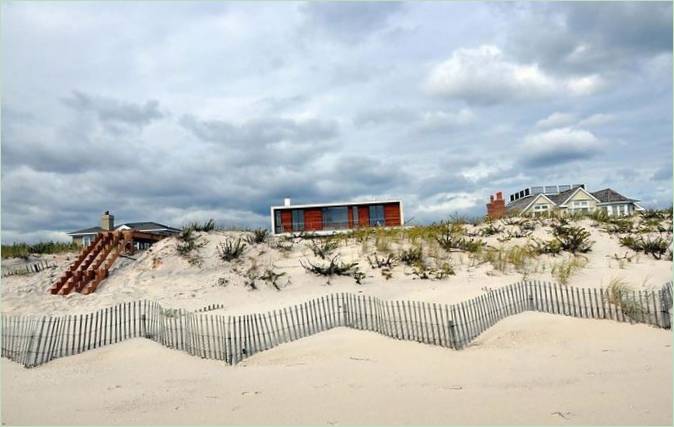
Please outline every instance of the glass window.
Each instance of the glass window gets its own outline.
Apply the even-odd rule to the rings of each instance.
[[[371,205],[369,208],[369,220],[371,226],[385,226],[384,209],[383,205]]]
[[[304,211],[300,209],[294,209],[296,210],[292,210],[292,230],[295,231],[303,231],[304,229]]]
[[[275,233],[282,233],[283,231],[283,227],[281,217],[281,211],[277,210],[275,212],[275,218],[274,223],[275,229]]]
[[[352,219],[353,225],[354,227],[358,225],[359,223],[359,217],[358,206],[353,206],[352,209]]]
[[[327,208],[323,208],[322,212],[323,216],[323,227],[326,229],[339,229],[348,227],[348,211],[347,207],[331,207]]]

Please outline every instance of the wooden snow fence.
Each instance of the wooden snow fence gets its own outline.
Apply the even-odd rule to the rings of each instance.
[[[17,275],[22,275],[36,273],[55,266],[54,264],[50,264],[49,261],[38,261],[38,262],[11,267],[3,268],[2,271],[2,277],[5,277]]]
[[[620,295],[611,295],[607,289],[586,289],[534,281],[517,283],[490,291],[475,298],[452,305],[413,301],[390,301],[360,294],[337,293],[315,298],[300,304],[267,312],[237,315],[211,314],[206,312],[224,307],[217,304],[195,311],[163,308],[158,302],[137,301],[106,308],[84,315],[46,316],[18,316],[2,315],[2,356],[32,368],[56,359],[132,338],[143,337],[198,357],[219,360],[232,365],[256,353],[336,327],[347,327],[376,332],[395,339],[414,341],[455,349],[463,349],[483,332],[503,318],[527,311],[535,311],[589,319],[608,319],[621,322],[642,323],[661,328],[671,328],[672,282],[667,283],[659,290],[628,291]]]

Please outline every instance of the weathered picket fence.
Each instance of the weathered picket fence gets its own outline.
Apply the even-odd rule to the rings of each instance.
[[[21,265],[20,266],[8,267],[2,269],[2,277],[27,274],[36,273],[51,267],[54,267],[54,265],[45,260],[46,261],[40,261],[33,263]]]
[[[156,302],[137,301],[106,308],[84,315],[46,316],[16,316],[2,315],[2,340],[1,355],[29,367],[34,367],[55,359],[136,337],[149,338],[169,348],[181,350],[199,357],[220,360],[228,364],[235,364],[255,353],[336,327],[348,327],[376,332],[396,339],[415,341],[461,350],[483,332],[503,318],[526,311],[536,311],[589,319],[609,319],[622,322],[643,323],[662,328],[671,328],[672,283],[667,283],[660,289],[612,293],[606,289],[587,289],[531,281],[517,283],[490,291],[473,299],[452,305],[412,301],[389,301],[370,296],[339,293],[322,296],[297,305],[267,312],[241,315],[223,315],[164,308]],[[206,311],[222,308],[222,305],[211,305],[201,310]]]

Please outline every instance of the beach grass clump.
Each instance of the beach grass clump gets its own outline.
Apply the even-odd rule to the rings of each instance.
[[[420,262],[413,266],[412,271],[412,275],[419,279],[424,280],[441,280],[455,274],[453,266],[448,262],[441,264],[440,267],[436,268],[428,266],[425,262]]]
[[[587,259],[583,257],[577,256],[572,256],[569,258],[553,265],[551,271],[552,276],[557,279],[558,282],[563,285],[567,285],[572,275],[581,269],[585,267],[587,263]]]
[[[1,255],[3,259],[8,258],[18,258],[27,259],[31,255],[64,253],[78,251],[82,248],[79,245],[73,242],[66,243],[64,242],[46,241],[48,242],[40,242],[32,244],[15,242],[10,245],[1,245]]]
[[[473,253],[479,252],[485,244],[483,240],[469,238],[465,237],[465,229],[462,225],[453,223],[451,224],[445,224],[445,226],[441,228],[435,237],[435,240],[439,246],[448,252],[458,250]]]
[[[372,257],[368,256],[367,259],[369,264],[372,269],[379,269],[383,277],[387,280],[391,279],[393,276],[393,269],[397,264],[398,261],[394,254],[389,254],[385,257],[379,257],[375,252]]]
[[[621,245],[630,249],[636,252],[644,252],[646,255],[650,255],[654,258],[659,260],[669,253],[672,254],[670,249],[672,242],[670,240],[660,236],[651,238],[637,237],[632,235],[628,235],[620,238],[619,240]]]
[[[339,255],[336,255],[329,259],[327,263],[323,262],[315,264],[306,259],[306,264],[301,260],[299,261],[301,266],[308,272],[321,276],[325,276],[329,277],[334,276],[352,276],[359,285],[364,277],[365,277],[363,273],[358,270],[358,262],[343,262],[339,259]]]
[[[480,262],[490,263],[495,270],[506,273],[510,265],[517,271],[524,274],[527,273],[531,263],[535,260],[537,254],[533,248],[529,245],[521,246],[516,245],[507,248],[503,247],[495,248],[489,247],[481,251],[477,256]]]
[[[207,242],[195,233],[193,229],[189,228],[184,228],[176,237],[178,241],[176,248],[177,253],[184,258],[192,265],[201,265],[202,259],[199,253],[199,249],[206,245]]]
[[[629,286],[625,280],[618,278],[610,279],[607,289],[606,298],[609,303],[612,304],[621,310],[623,314],[632,319],[637,319],[643,316],[643,309],[640,302],[637,297],[635,291]]]
[[[260,280],[262,280],[270,286],[280,292],[282,285],[280,281],[281,278],[288,274],[285,272],[277,272],[272,268],[267,268],[259,277]]]
[[[269,230],[265,229],[253,229],[245,238],[246,242],[251,245],[265,243],[269,237]]]
[[[314,255],[322,259],[326,259],[338,248],[339,242],[337,239],[331,238],[327,238],[325,239],[315,239],[310,242],[309,247]]]
[[[641,238],[641,245],[642,249],[646,255],[650,255],[659,260],[670,250],[671,241],[662,237],[657,237],[653,238]]]
[[[208,232],[212,231],[216,229],[216,225],[214,219],[210,219],[202,223],[194,222],[190,223],[183,228],[183,230],[191,230],[197,232]]]
[[[230,262],[239,258],[243,253],[246,247],[246,243],[242,242],[241,238],[234,239],[228,238],[223,242],[219,244],[217,248],[218,254],[221,259],[226,262]]]
[[[408,249],[403,249],[398,255],[398,259],[405,264],[409,266],[414,266],[422,262],[423,258],[423,251],[421,246],[415,246]]]

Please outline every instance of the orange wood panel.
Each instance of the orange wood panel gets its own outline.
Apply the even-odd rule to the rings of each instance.
[[[359,205],[358,207],[359,227],[369,227],[369,206],[367,205]]]
[[[290,210],[281,210],[281,222],[283,227],[282,227],[284,232],[291,232],[292,230],[292,215]]]
[[[384,210],[385,226],[399,226],[401,223],[400,212],[400,208],[399,203],[389,203],[384,205]]]
[[[304,209],[304,229],[307,231],[315,231],[323,229],[323,225],[322,208],[311,208],[309,209]]]

